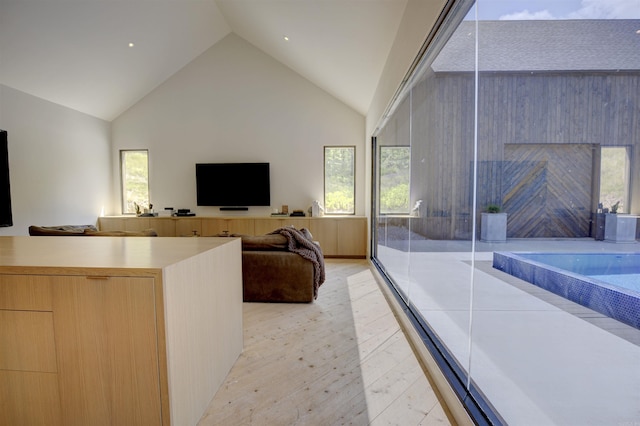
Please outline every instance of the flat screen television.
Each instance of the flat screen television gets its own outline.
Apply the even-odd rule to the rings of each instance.
[[[9,172],[8,143],[7,132],[0,129],[0,227],[6,227],[13,226],[12,215],[10,189]]]
[[[269,163],[198,163],[196,167],[197,205],[202,206],[237,207],[262,206],[270,206],[270,172]]]

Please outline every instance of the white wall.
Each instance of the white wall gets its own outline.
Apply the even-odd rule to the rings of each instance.
[[[216,208],[195,206],[195,163],[206,161],[269,161],[272,169],[272,205],[275,209],[284,204],[305,210],[314,199],[323,199],[323,145],[355,145],[357,154],[356,214],[369,214],[370,168],[370,136],[414,57],[441,8],[419,0],[410,0],[392,50],[365,122],[364,117],[232,33],[173,76],[110,124],[101,120],[0,85],[0,127],[8,131],[14,227],[0,229],[0,235],[25,235],[30,224],[47,225],[93,223],[102,210],[107,214],[120,214],[118,153],[120,149],[150,148],[151,200],[157,209],[166,206],[192,209],[200,215],[220,215]],[[252,208],[248,214],[268,214],[269,208]]]
[[[14,227],[0,228],[0,235],[28,235],[28,225],[94,224],[102,208],[109,209],[111,174],[110,123],[13,89],[0,84],[0,128],[8,131],[9,160],[13,218]]]
[[[307,209],[313,200],[323,198],[323,146],[328,145],[355,145],[357,158],[356,210],[360,216],[365,213],[364,198],[365,167],[364,160],[364,117],[236,35],[230,34],[173,76],[112,123],[114,194],[113,210],[109,214],[120,214],[118,163],[119,149],[149,148],[151,201],[158,211],[165,207],[188,208],[202,216],[223,215],[217,207],[196,207],[195,164],[199,162],[269,162],[271,166],[271,207],[252,207],[242,215],[265,215],[286,203],[290,209]]]
[[[383,115],[408,72],[412,64],[419,53],[429,34],[446,4],[446,0],[434,0],[427,2],[423,0],[409,0],[405,8],[404,14],[384,68],[366,118],[366,125],[367,137],[372,136]]]

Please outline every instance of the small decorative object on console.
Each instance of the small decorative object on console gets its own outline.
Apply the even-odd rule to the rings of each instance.
[[[312,217],[317,217],[322,216],[324,212],[324,208],[320,205],[319,201],[315,200],[314,200],[311,207],[311,211],[310,213]]]
[[[195,213],[191,213],[190,210],[191,209],[178,209],[176,216],[184,217],[187,216],[195,216]]]
[[[293,212],[289,215],[292,217],[304,217],[305,215],[304,211],[302,210],[293,210]]]

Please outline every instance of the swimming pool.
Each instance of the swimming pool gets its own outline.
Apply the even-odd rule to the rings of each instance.
[[[493,264],[495,268],[615,319],[640,329],[640,253],[527,253],[495,252],[493,256]]]

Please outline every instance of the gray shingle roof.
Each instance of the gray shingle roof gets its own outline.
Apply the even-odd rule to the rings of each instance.
[[[518,21],[479,21],[479,70],[484,71],[518,71],[603,71],[640,70],[640,20],[540,20]],[[465,21],[459,27],[434,61],[431,67],[437,72],[468,72],[474,70],[474,22]]]

